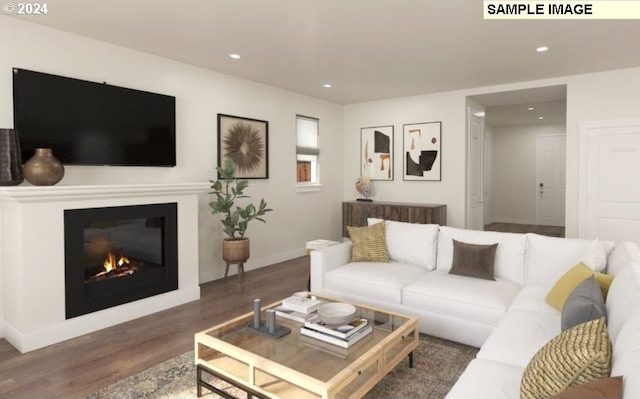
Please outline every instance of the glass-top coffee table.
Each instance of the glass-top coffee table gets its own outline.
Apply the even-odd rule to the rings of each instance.
[[[407,356],[412,367],[414,349],[419,345],[418,318],[355,304],[359,315],[373,323],[373,331],[348,349],[338,348],[333,349],[330,344],[320,343],[299,333],[302,324],[285,318],[277,317],[277,323],[291,329],[290,334],[276,340],[258,333],[247,327],[253,322],[253,313],[249,313],[196,334],[195,339],[195,360],[197,367],[198,397],[204,387],[224,397],[233,398],[228,393],[205,381],[202,374],[207,373],[238,387],[250,396],[269,398],[360,398]],[[262,320],[265,320],[265,310],[275,308],[282,303],[277,302],[262,308]],[[320,295],[316,297],[329,302],[338,301]]]

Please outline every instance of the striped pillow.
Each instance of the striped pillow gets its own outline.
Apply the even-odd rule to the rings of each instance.
[[[521,383],[520,395],[522,399],[543,399],[551,397],[564,391],[568,388],[601,378],[609,377],[611,368],[612,345],[607,332],[605,318],[604,317],[575,326],[566,330],[551,340],[536,353],[525,369]]]
[[[390,260],[386,246],[385,229],[385,223],[381,222],[368,227],[358,227],[346,226],[352,242],[352,251],[351,262],[364,262],[368,261],[375,262],[383,262],[388,263]]]

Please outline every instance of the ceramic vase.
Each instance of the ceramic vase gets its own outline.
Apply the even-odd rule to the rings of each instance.
[[[24,165],[23,170],[24,178],[33,185],[44,186],[54,185],[60,181],[63,177],[65,172],[62,163],[56,159],[49,148],[37,148],[33,157],[28,160]]]
[[[21,153],[18,139],[16,131],[12,129],[0,129],[0,186],[19,185],[23,180]]]

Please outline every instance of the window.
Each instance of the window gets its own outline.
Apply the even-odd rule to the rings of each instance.
[[[319,119],[298,115],[296,115],[296,130],[297,134],[296,149],[296,170],[297,182],[299,185],[310,184],[319,184],[318,167],[319,154],[318,137]]]

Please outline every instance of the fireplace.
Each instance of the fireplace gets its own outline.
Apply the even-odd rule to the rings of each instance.
[[[65,300],[66,318],[68,319],[178,289],[177,210],[177,203],[155,204],[64,210],[65,271]]]

